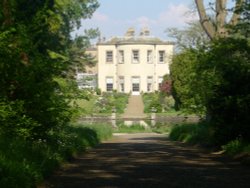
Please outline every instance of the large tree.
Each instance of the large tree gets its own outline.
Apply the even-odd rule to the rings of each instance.
[[[59,127],[69,120],[70,111],[57,78],[61,78],[65,76],[72,62],[71,60],[72,54],[70,50],[73,44],[71,37],[71,33],[74,28],[79,27],[82,19],[90,17],[98,6],[97,0],[2,0],[0,3],[0,102],[0,134],[5,132],[8,134],[40,137],[44,135],[53,127]]]
[[[187,24],[187,27],[181,29],[177,28],[170,28],[166,30],[166,32],[168,35],[168,37],[170,37],[174,39],[175,45],[175,49],[178,51],[184,50],[188,48],[194,48],[196,49],[207,44],[209,41],[209,39],[206,34],[200,23],[198,21],[194,21]]]
[[[218,37],[222,37],[227,35],[228,33],[227,29],[227,25],[235,25],[237,24],[240,17],[239,11],[238,11],[242,5],[246,0],[235,0],[235,5],[233,9],[232,7],[232,15],[230,19],[227,18],[228,13],[227,4],[227,0],[216,0],[214,6],[216,7],[213,9],[215,12],[215,17],[211,17],[208,12],[207,12],[204,4],[204,0],[195,0],[195,1],[199,15],[201,24],[209,37],[211,39]]]

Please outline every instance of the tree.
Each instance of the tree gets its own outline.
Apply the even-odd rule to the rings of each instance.
[[[170,67],[170,73],[172,81],[172,94],[175,100],[175,107],[177,110],[181,109],[185,111],[200,114],[204,114],[206,108],[204,100],[206,93],[206,88],[209,84],[203,85],[200,78],[201,74],[197,72],[197,68],[199,64],[199,58],[203,52],[198,49],[186,48],[188,49],[183,50],[174,56],[173,61]]]
[[[250,47],[249,42],[245,39],[241,39],[230,37],[225,38],[213,41],[202,58],[198,58],[200,62],[197,69],[201,76],[200,77],[204,86],[206,83],[206,88],[204,88],[207,94],[204,99],[207,110],[211,117],[210,122],[215,128],[215,136],[217,141],[222,144],[237,138],[241,138],[250,141],[249,127],[250,97],[249,93],[250,89],[249,81],[250,83]]]
[[[228,35],[227,25],[235,26],[237,24],[240,17],[240,12],[238,11],[245,1],[246,0],[237,0],[235,1],[235,5],[233,9],[233,13],[230,19],[229,18],[227,22],[227,16],[228,10],[226,9],[227,1],[228,0],[216,0],[215,5],[215,9],[213,9],[215,12],[215,17],[213,18],[207,13],[204,5],[204,1],[202,0],[195,0],[195,1],[199,15],[201,24],[210,39],[213,39],[219,37],[223,37]]]
[[[66,73],[71,65],[70,53],[69,50],[72,45],[72,40],[70,34],[73,28],[80,26],[81,19],[90,17],[98,5],[96,0],[4,0],[0,2],[0,105],[1,113],[0,134],[7,134],[11,133],[14,135],[39,138],[45,136],[51,128],[59,127],[68,122],[71,114],[69,106],[59,82],[54,78],[64,78]]]
[[[196,48],[196,49],[207,44],[209,40],[209,39],[198,21],[196,22],[192,22],[188,23],[187,27],[183,28],[185,29],[171,28],[166,30],[166,34],[167,33],[169,37],[174,38],[175,44],[175,48],[179,51],[189,48]]]

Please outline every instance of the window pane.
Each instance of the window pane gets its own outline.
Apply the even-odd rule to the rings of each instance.
[[[123,50],[119,50],[118,54],[119,53],[118,59],[118,63],[124,63],[124,51]]]
[[[106,62],[113,62],[113,52],[111,51],[107,51],[106,54]]]
[[[139,51],[137,50],[133,50],[132,53],[132,62],[135,63],[139,63]]]
[[[153,61],[152,54],[152,50],[148,50],[147,53],[147,63],[152,63]]]
[[[107,83],[106,88],[107,91],[113,91],[113,84],[109,83]]]
[[[159,51],[159,61],[160,63],[164,63],[165,59],[165,51]]]

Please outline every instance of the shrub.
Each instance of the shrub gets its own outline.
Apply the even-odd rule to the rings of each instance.
[[[11,137],[16,137],[16,136],[24,138],[29,138],[33,136],[35,136],[35,129],[40,126],[36,121],[26,115],[25,116],[25,111],[23,107],[24,103],[21,101],[10,102],[4,101],[0,101],[0,134],[5,135],[7,135]]]
[[[95,111],[101,113],[111,113],[115,107],[117,113],[123,113],[125,108],[126,108],[126,104],[128,103],[128,94],[122,93],[113,92],[111,93],[103,93],[103,94],[96,102],[96,106]]]

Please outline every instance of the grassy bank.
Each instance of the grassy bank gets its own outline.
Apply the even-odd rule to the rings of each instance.
[[[128,126],[129,125],[119,124],[114,131],[116,133],[140,133],[147,132],[151,132],[153,131],[149,128],[151,127],[145,127],[139,124],[135,124]]]
[[[77,106],[78,108],[78,116],[87,116],[92,115],[105,116],[110,115],[113,111],[114,110],[119,114],[123,113],[128,101],[129,94],[113,92],[111,93],[101,93],[103,94],[99,96],[97,95],[92,95],[88,100],[86,99],[80,99],[74,100],[73,104]]]
[[[88,126],[78,125],[65,126],[60,132],[51,132],[49,137],[47,139],[34,141],[29,141],[16,138],[12,138],[0,137],[0,186],[5,188],[10,187],[24,187],[26,188],[33,187],[40,182],[64,161],[70,158],[78,152],[84,151],[87,148],[92,147],[99,143],[101,140],[109,138],[112,134],[111,127],[106,125],[90,125]]]
[[[214,136],[214,134],[213,127],[205,123],[198,123],[196,124],[182,124],[174,126],[173,127],[170,132],[169,136],[171,140],[177,141],[181,141],[187,143],[194,144],[198,144],[203,146],[207,146],[219,148],[229,155],[234,156],[241,154],[243,154],[249,156],[250,154],[250,143],[242,140],[241,138],[236,139],[229,142],[227,144],[221,145],[217,142]]]
[[[114,131],[116,133],[148,133],[152,132],[164,134],[168,134],[170,132],[172,125],[170,124],[164,123],[156,123],[156,125],[154,126],[144,126],[139,123],[135,123],[131,125],[126,125],[122,123],[119,123]]]

